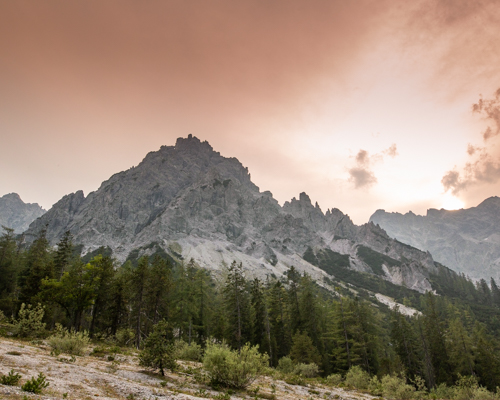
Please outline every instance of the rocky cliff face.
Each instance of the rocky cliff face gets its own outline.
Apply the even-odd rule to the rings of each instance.
[[[36,203],[24,203],[17,193],[9,193],[0,198],[0,225],[3,226],[14,229],[15,234],[24,232],[35,219],[41,216],[45,213],[45,210]]]
[[[476,279],[493,277],[497,280],[500,279],[500,197],[490,197],[476,207],[453,211],[429,209],[426,216],[415,215],[412,211],[406,214],[394,213],[388,213],[383,210],[378,210],[371,216],[370,221],[384,229],[390,236],[422,250],[429,251],[437,261],[457,271],[462,272]]]
[[[380,274],[385,279],[423,291],[431,289],[427,276],[434,266],[430,255],[400,244],[374,225],[355,226],[347,215],[336,209],[323,213],[318,204],[313,205],[305,193],[280,206],[270,192],[260,192],[258,187],[251,182],[249,172],[236,158],[224,158],[208,144],[190,135],[187,139],[179,138],[174,146],[162,146],[159,151],[149,153],[138,166],[117,174],[104,182],[98,190],[85,197],[79,192],[64,197],[42,217],[30,226],[26,236],[33,238],[47,224],[47,238],[54,244],[67,229],[73,233],[75,242],[84,245],[84,252],[92,251],[102,246],[109,246],[118,260],[125,260],[132,250],[139,249],[139,254],[148,254],[159,248],[177,258],[194,259],[202,266],[212,269],[218,269],[234,260],[241,262],[253,276],[280,275],[292,265],[318,278],[325,276],[325,272],[304,259],[304,254],[328,249],[349,258],[347,268],[374,273],[370,261],[359,256],[359,245],[366,246],[376,252],[383,251],[387,265]]]

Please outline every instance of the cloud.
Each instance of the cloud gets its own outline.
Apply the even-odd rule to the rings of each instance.
[[[468,143],[467,152],[471,160],[465,164],[462,171],[458,171],[456,167],[452,170],[446,172],[441,181],[445,191],[450,191],[456,195],[472,186],[480,184],[494,184],[500,181],[500,149],[498,141],[493,141],[500,133],[500,89],[498,89],[492,99],[483,100],[481,97],[478,103],[472,105],[473,112],[481,114],[488,123],[487,127],[482,133],[483,141],[488,142],[488,146],[475,146]]]
[[[500,134],[500,87],[495,93],[495,98],[488,100],[483,100],[481,97],[477,104],[473,104],[472,109],[474,113],[478,113],[482,115],[484,119],[493,123],[494,127],[488,126],[482,135],[485,142],[492,138]]]
[[[377,179],[372,171],[367,168],[355,167],[350,169],[349,170],[350,178],[349,180],[354,183],[354,187],[357,189],[363,187],[367,187],[371,186],[376,183],[377,183]]]
[[[389,148],[381,152],[370,155],[368,151],[361,149],[358,152],[355,157],[356,165],[348,170],[349,176],[349,182],[353,183],[355,189],[372,186],[378,182],[373,170],[373,165],[378,162],[382,162],[385,156],[389,156],[393,158],[398,155],[396,144],[392,144]]]

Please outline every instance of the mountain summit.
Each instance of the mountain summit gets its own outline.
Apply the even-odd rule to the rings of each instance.
[[[138,166],[114,175],[86,197],[81,191],[65,196],[44,215],[32,224],[26,234],[28,238],[33,238],[47,226],[47,238],[55,245],[67,229],[74,235],[74,242],[83,245],[83,253],[94,251],[102,246],[109,247],[116,258],[123,261],[131,256],[164,252],[177,259],[195,259],[200,266],[216,270],[235,261],[240,262],[255,276],[280,275],[293,266],[318,278],[348,270],[378,275],[388,281],[421,291],[430,290],[429,275],[436,268],[430,255],[393,240],[381,229],[372,224],[357,226],[338,209],[327,210],[324,214],[318,204],[313,205],[308,195],[303,193],[281,207],[269,191],[263,192],[251,181],[249,171],[235,158],[224,158],[207,143],[191,135],[186,138],[179,138],[174,146],[162,146],[158,151],[149,153]]]
[[[388,213],[383,210],[378,210],[370,217],[370,221],[384,229],[390,236],[425,251],[430,251],[437,261],[446,265],[475,279],[494,277],[496,279],[500,279],[500,198],[495,196],[485,200],[476,207],[452,211],[446,210],[429,209],[426,215],[422,216],[409,212],[405,214],[395,213]]]
[[[35,203],[24,203],[17,193],[9,193],[0,198],[0,225],[3,226],[14,229],[14,233],[21,233],[26,230],[33,221],[45,213],[45,211],[42,207]]]

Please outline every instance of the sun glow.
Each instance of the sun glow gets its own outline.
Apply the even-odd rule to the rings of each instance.
[[[464,208],[465,204],[463,201],[449,193],[446,193],[443,197],[441,205],[441,208],[448,210],[456,210]]]

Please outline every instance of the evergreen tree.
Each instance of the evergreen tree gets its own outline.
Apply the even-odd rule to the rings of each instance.
[[[17,246],[14,234],[14,230],[3,226],[4,232],[0,238],[0,309],[8,315],[14,315],[17,287],[18,273],[20,261],[21,261],[17,251]]]
[[[25,269],[21,277],[21,285],[20,302],[23,302],[27,304],[34,304],[36,301],[35,296],[40,292],[42,279],[53,279],[53,262],[51,253],[49,243],[46,237],[46,228],[42,229],[37,238],[32,244],[28,251]]]
[[[60,279],[65,271],[69,268],[73,254],[74,249],[73,242],[73,236],[70,231],[66,231],[61,239],[58,244],[57,249],[54,256],[54,267],[55,277]]]
[[[275,281],[273,282],[268,282],[267,286],[269,310],[269,315],[270,329],[273,334],[271,338],[272,354],[270,361],[274,367],[277,365],[279,359],[285,356],[289,353],[291,345],[291,331],[289,328],[290,325],[288,317],[287,304],[287,292],[280,281]]]
[[[299,300],[300,273],[296,270],[294,266],[291,266],[289,270],[285,272],[286,277],[287,275],[288,291],[289,308],[290,324],[290,328],[293,335],[302,328],[302,320],[300,311]]]
[[[258,345],[260,353],[268,352],[272,360],[271,333],[269,320],[262,283],[256,277],[251,284],[251,294],[252,316],[252,341],[254,345]]]
[[[446,340],[447,350],[450,358],[450,362],[454,369],[456,375],[475,375],[474,366],[473,344],[471,339],[459,318],[455,318],[450,322]]]
[[[494,306],[499,307],[500,307],[500,290],[495,281],[492,277],[490,283],[491,286],[492,302]]]
[[[237,264],[234,260],[229,269],[225,284],[223,290],[224,300],[227,316],[228,327],[229,331],[228,340],[231,346],[241,350],[242,345],[251,339],[250,314],[250,305],[247,287],[243,272],[242,264]]]
[[[105,309],[111,300],[111,292],[112,282],[115,271],[112,258],[107,256],[98,255],[91,260],[90,263],[95,270],[97,282],[95,286],[95,297],[92,309],[91,321],[89,330],[92,337],[96,328],[96,324],[101,323],[101,326],[109,327],[109,321],[100,317],[105,314]]]
[[[150,271],[147,278],[147,302],[149,306],[149,310],[148,313],[153,324],[157,324],[163,318],[169,321],[171,308],[173,282],[172,271],[172,266],[170,262],[156,255],[153,260]]]
[[[423,319],[424,332],[428,344],[429,354],[432,361],[436,384],[444,383],[451,384],[450,366],[445,342],[444,329],[444,319],[442,319],[438,313],[436,298],[432,293],[428,292],[425,297],[425,311]]]
[[[422,362],[421,349],[416,335],[411,324],[404,315],[400,313],[398,307],[395,310],[391,312],[391,339],[394,344],[396,353],[405,367],[407,376],[412,379],[416,376],[422,376]]]
[[[143,317],[143,313],[145,309],[145,303],[147,283],[149,272],[149,259],[147,256],[143,256],[138,260],[138,264],[136,269],[132,271],[129,282],[131,294],[132,316],[135,322],[135,344],[137,349],[140,349],[141,340],[143,333],[143,325],[144,321]]]
[[[314,345],[310,337],[305,333],[297,332],[292,339],[292,346],[290,352],[290,358],[296,363],[314,363],[320,367],[322,359],[318,349]]]

